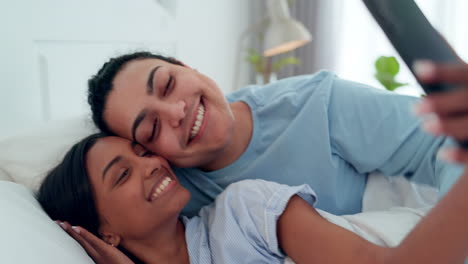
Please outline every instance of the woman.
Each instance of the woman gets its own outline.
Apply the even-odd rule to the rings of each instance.
[[[316,207],[335,214],[353,214],[361,211],[361,204],[368,174],[377,170],[386,175],[403,175],[412,180],[438,187],[444,193],[463,171],[461,167],[442,162],[437,155],[438,150],[453,143],[445,137],[435,137],[427,134],[419,126],[420,120],[409,112],[409,108],[420,99],[371,88],[364,85],[342,80],[327,72],[285,79],[266,86],[252,86],[237,91],[225,97],[218,86],[209,78],[175,60],[143,52],[121,56],[110,60],[89,82],[89,99],[95,123],[101,130],[139,143],[149,150],[169,160],[181,182],[192,194],[192,199],[183,211],[184,215],[195,215],[201,206],[208,204],[229,184],[246,179],[262,179],[289,185],[310,184],[321,198]]]
[[[306,185],[292,187],[264,181],[245,181],[232,185],[217,198],[215,203],[202,209],[198,217],[189,218],[178,216],[190,198],[190,193],[180,185],[177,178],[166,161],[158,156],[153,156],[137,145],[121,138],[93,135],[78,143],[68,152],[63,161],[47,176],[38,193],[38,200],[51,218],[65,220],[74,225],[61,224],[70,234],[81,243],[97,263],[133,263],[162,263],[283,263],[286,254],[298,263],[461,263],[468,253],[468,226],[464,223],[468,213],[468,202],[464,196],[468,183],[468,176],[466,172],[454,188],[401,244],[394,248],[386,248],[373,244],[345,229],[333,224],[319,214],[311,205],[315,199],[315,193]],[[86,229],[110,245],[105,248]],[[130,258],[116,250],[114,246],[129,254]],[[445,230],[440,229],[440,225],[446,226]],[[446,233],[449,229],[458,231]]]

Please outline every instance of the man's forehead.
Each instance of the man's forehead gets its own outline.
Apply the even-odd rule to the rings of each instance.
[[[147,58],[143,59],[139,59],[129,62],[126,66],[132,70],[138,70],[138,69],[150,67],[151,68],[157,65],[161,65],[165,66],[169,64],[168,62],[160,59],[154,58]],[[124,69],[126,68],[125,66]]]
[[[137,84],[146,84],[147,79],[150,72],[153,68],[159,65],[163,66],[167,66],[168,62],[161,60],[153,58],[147,59],[141,59],[132,61],[127,63],[117,74],[113,82],[113,85],[118,88],[120,86],[126,86],[130,85],[132,86],[137,85],[136,81],[140,82]]]

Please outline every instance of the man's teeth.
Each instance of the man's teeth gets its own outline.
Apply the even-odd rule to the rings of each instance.
[[[205,111],[204,105],[202,104],[200,104],[196,118],[196,120],[194,125],[191,130],[190,139],[194,138],[197,134],[198,133],[203,122]]]
[[[153,200],[157,198],[160,194],[164,192],[165,189],[169,184],[172,180],[171,178],[166,176],[159,186],[157,187],[152,195],[152,198]]]

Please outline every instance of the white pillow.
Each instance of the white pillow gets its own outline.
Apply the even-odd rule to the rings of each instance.
[[[9,176],[7,172],[0,168],[0,181],[13,181],[13,179]]]
[[[13,181],[24,185],[31,189],[36,190],[43,177],[48,171],[62,160],[64,155],[72,145],[81,139],[90,134],[97,131],[89,118],[85,117],[77,117],[66,120],[50,122],[19,135],[0,141],[0,174],[3,169],[4,176],[0,175],[0,179]]]
[[[0,263],[37,264],[52,264],[56,263],[79,264],[90,264],[94,263],[81,246],[72,238],[48,217],[34,197],[32,191],[19,184],[7,181],[0,181],[0,253]]]

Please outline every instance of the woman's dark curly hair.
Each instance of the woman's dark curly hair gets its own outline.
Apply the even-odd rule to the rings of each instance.
[[[96,126],[103,132],[109,134],[113,134],[109,127],[104,120],[103,115],[105,108],[107,98],[110,92],[113,88],[113,81],[115,77],[124,67],[128,62],[146,59],[158,59],[177,65],[184,66],[181,62],[173,58],[159,55],[148,52],[137,52],[123,55],[111,59],[103,65],[96,75],[93,76],[88,82],[88,102],[91,108],[92,114],[92,118]]]

